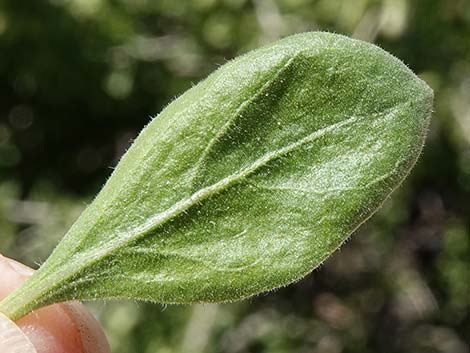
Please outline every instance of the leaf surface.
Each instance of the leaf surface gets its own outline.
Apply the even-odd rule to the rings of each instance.
[[[409,172],[421,151],[431,111],[433,95],[430,88],[397,59],[376,46],[334,34],[316,32],[292,36],[247,54],[229,62],[170,104],[143,130],[92,204],[86,209],[39,271],[17,292],[0,305],[0,310],[12,317],[18,317],[37,307],[63,300],[125,297],[168,303],[227,301],[239,299],[296,281],[316,267],[342,243],[355,229],[372,215]]]

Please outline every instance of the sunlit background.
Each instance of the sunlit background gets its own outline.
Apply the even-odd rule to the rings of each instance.
[[[469,309],[470,135],[470,3],[464,0],[352,0],[348,1],[330,0],[154,0],[0,0],[0,252],[37,268],[102,185],[139,130],[169,102],[232,57],[292,33],[313,30],[326,30],[373,42],[400,58],[435,89],[435,111],[424,153],[409,179],[387,202],[382,210],[319,269],[295,285],[239,303],[218,305],[168,306],[130,302],[99,302],[89,305],[103,323],[114,353],[261,353],[376,353],[467,353],[470,332]]]

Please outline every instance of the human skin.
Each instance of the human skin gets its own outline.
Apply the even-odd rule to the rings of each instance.
[[[35,311],[20,319],[16,323],[39,353],[110,353],[109,345],[99,324],[81,303],[74,302],[55,304]],[[22,284],[34,271],[25,265],[0,255],[0,300]],[[8,347],[13,351],[13,347]]]

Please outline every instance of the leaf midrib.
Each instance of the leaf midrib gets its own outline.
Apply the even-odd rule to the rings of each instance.
[[[349,125],[365,117],[358,117],[354,116],[316,131],[299,140],[279,149],[267,153],[256,160],[249,166],[236,173],[224,178],[219,181],[196,192],[189,197],[176,203],[165,211],[158,214],[150,218],[143,224],[117,236],[114,241],[109,242],[104,250],[96,252],[92,251],[81,254],[88,258],[98,259],[103,256],[105,256],[135,240],[158,227],[161,226],[198,203],[227,189],[233,185],[246,178],[257,170],[270,162],[298,149],[302,146],[315,140],[325,135],[335,129]]]

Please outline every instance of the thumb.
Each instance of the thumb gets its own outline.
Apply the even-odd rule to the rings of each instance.
[[[37,353],[37,352],[32,343],[18,326],[4,315],[0,313],[0,352],[23,353]]]

